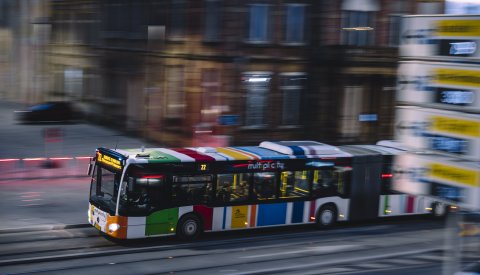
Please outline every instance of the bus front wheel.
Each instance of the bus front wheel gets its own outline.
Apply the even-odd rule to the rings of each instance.
[[[192,214],[187,214],[181,218],[177,225],[176,234],[179,239],[186,241],[190,241],[195,239],[201,234],[202,230],[202,226],[200,220],[196,215]]]
[[[316,223],[316,227],[319,228],[325,228],[333,226],[336,223],[337,219],[337,211],[335,206],[329,205],[325,205],[321,207],[317,213],[315,221]]]

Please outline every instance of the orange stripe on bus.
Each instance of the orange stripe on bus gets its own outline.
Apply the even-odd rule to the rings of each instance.
[[[243,152],[242,153],[232,150],[230,148],[220,147],[219,147],[214,149],[218,150],[217,151],[235,159],[236,160],[249,160],[253,158]]]
[[[231,147],[226,148],[236,152],[244,154],[254,159],[261,159],[258,156],[252,153],[239,149],[238,149]]]

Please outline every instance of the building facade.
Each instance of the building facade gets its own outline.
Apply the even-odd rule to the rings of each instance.
[[[331,0],[320,1],[306,0],[206,0],[202,1],[186,0],[51,0],[45,1],[49,5],[48,20],[37,26],[48,38],[41,46],[44,57],[38,63],[42,65],[43,85],[42,100],[59,99],[77,101],[88,115],[89,119],[141,135],[160,144],[176,146],[246,144],[255,144],[263,140],[312,139],[335,144],[358,142],[369,143],[393,137],[393,112],[397,62],[398,28],[401,15],[430,11],[436,13],[442,12],[443,1]]]

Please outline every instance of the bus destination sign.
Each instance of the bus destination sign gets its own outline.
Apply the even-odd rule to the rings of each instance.
[[[98,152],[97,153],[97,160],[98,162],[106,165],[119,170],[122,170],[123,166],[121,161],[117,159],[107,155],[102,154],[104,153]]]

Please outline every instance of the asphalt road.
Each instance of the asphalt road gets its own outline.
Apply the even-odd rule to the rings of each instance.
[[[444,235],[443,222],[415,217],[410,219],[398,219],[359,223],[346,223],[329,230],[316,230],[311,226],[300,226],[271,229],[261,229],[205,234],[197,241],[190,243],[183,243],[172,237],[165,237],[134,241],[120,242],[103,237],[92,227],[28,232],[1,232],[0,237],[0,273],[5,274],[211,274],[380,274],[439,274],[446,259],[443,243]],[[465,252],[464,261],[478,260],[479,255]]]

